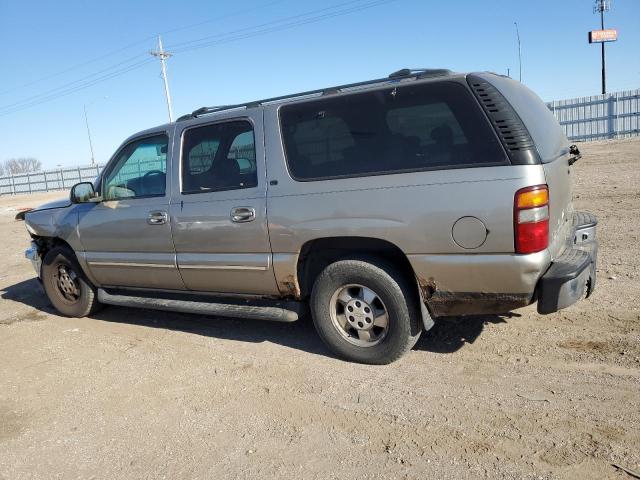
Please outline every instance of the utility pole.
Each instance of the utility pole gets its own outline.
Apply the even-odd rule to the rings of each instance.
[[[105,96],[94,100],[88,104],[83,104],[84,115],[87,131],[90,149],[91,155],[91,165],[95,165],[95,158],[90,129],[88,120],[87,107],[92,105],[98,101],[103,100],[109,97]]]
[[[514,21],[514,23],[516,30],[518,46],[519,67],[519,81],[522,82],[522,56],[521,45],[521,41],[519,33],[518,23]]]
[[[172,56],[172,54],[164,51],[162,43],[161,37],[162,36],[158,35],[158,50],[148,52],[152,55],[160,59],[161,65],[162,76],[164,83],[165,93],[167,104],[169,117],[169,121],[173,122],[172,104],[168,82],[166,67],[166,59]]]
[[[95,165],[95,158],[94,153],[91,136],[88,119],[86,105],[87,104],[83,105],[85,120],[87,131],[89,143],[91,154],[91,165]]]
[[[604,30],[604,13],[610,10],[610,0],[596,0],[594,8],[594,13],[599,13],[601,22],[601,30]],[[601,58],[602,68],[601,72],[602,80],[602,95],[606,94],[606,80],[605,57],[605,42],[601,42]]]

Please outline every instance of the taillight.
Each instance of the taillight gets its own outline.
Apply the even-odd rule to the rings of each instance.
[[[519,254],[528,254],[542,251],[548,247],[549,235],[549,194],[547,185],[539,185],[528,187],[518,190],[515,195],[514,208],[514,219],[515,251]]]

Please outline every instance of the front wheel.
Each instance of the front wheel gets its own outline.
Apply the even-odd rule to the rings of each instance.
[[[349,259],[335,262],[325,268],[315,281],[311,296],[311,310],[315,326],[322,339],[333,352],[345,359],[367,364],[388,364],[399,358],[414,346],[421,333],[419,298],[415,287],[396,269],[382,261],[375,259]]]
[[[53,306],[63,315],[71,317],[84,317],[96,311],[99,306],[95,288],[84,275],[72,251],[65,247],[54,247],[44,256],[41,273],[44,289]]]

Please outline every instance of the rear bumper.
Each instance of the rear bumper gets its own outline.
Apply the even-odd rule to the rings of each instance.
[[[584,296],[585,298],[591,295],[595,288],[596,282],[596,270],[598,245],[596,237],[597,218],[591,214],[583,212],[574,213],[574,233],[571,244],[562,255],[555,259],[547,271],[539,280],[536,292],[538,313],[549,314],[574,304]]]

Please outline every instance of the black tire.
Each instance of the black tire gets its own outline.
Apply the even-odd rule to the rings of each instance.
[[[311,294],[311,311],[316,330],[326,345],[338,356],[347,360],[369,364],[388,364],[398,359],[415,345],[422,331],[422,326],[417,288],[398,270],[382,260],[372,258],[360,257],[341,260],[327,266],[316,279]],[[371,289],[382,303],[388,318],[386,331],[378,342],[367,346],[353,345],[357,338],[345,338],[351,334],[343,332],[349,329],[350,325],[342,329],[332,317],[331,310],[336,307],[332,299],[341,288],[354,284]],[[355,329],[351,329],[356,334],[360,333]]]
[[[84,274],[72,250],[67,247],[62,246],[52,248],[44,257],[41,270],[42,280],[44,289],[52,305],[62,314],[69,317],[85,317],[96,311],[100,306],[98,301],[95,288]],[[67,273],[68,277],[62,282],[67,291],[64,292],[60,282],[61,268]],[[69,293],[71,289],[76,289],[77,293]]]

